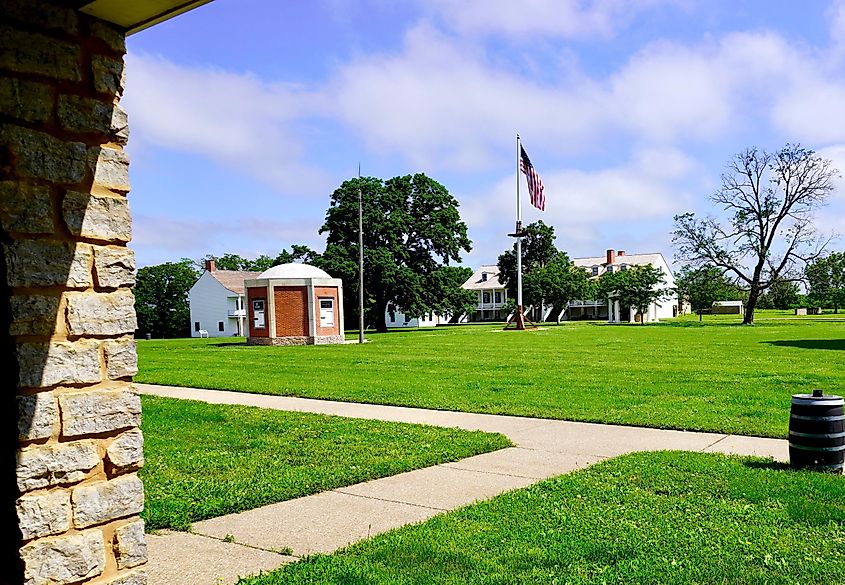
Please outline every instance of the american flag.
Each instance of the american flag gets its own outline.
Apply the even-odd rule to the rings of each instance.
[[[520,170],[526,175],[530,197],[530,201],[532,205],[543,212],[545,208],[544,186],[540,177],[537,173],[523,147],[520,144]]]

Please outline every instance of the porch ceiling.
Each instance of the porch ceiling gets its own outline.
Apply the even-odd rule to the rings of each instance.
[[[122,27],[130,34],[134,33],[179,15],[192,9],[210,2],[212,0],[134,0],[130,1],[122,0],[64,0],[64,4],[69,4],[83,12]]]

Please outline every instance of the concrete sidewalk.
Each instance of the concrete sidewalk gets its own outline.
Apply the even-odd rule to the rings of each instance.
[[[240,404],[266,408],[497,432],[507,436],[515,447],[292,500],[249,511],[195,523],[192,534],[166,532],[148,536],[150,560],[149,585],[234,583],[237,577],[274,569],[303,555],[319,552],[327,553],[357,541],[414,522],[551,477],[586,467],[602,459],[636,451],[673,449],[770,457],[782,461],[788,461],[788,441],[719,434],[677,431],[386,406],[138,384],[141,393],[224,404]],[[279,553],[293,551],[290,557]]]

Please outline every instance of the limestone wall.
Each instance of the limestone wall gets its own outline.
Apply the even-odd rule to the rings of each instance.
[[[16,405],[16,439],[3,435],[15,447],[14,457],[5,457],[3,498],[13,505],[21,547],[15,550],[16,564],[0,580],[36,585],[80,583],[134,585],[144,583],[145,546],[143,525],[138,516],[143,507],[143,487],[136,473],[143,461],[140,400],[130,382],[137,369],[133,333],[137,325],[133,304],[134,256],[126,246],[130,238],[128,160],[123,150],[128,138],[127,116],[118,104],[123,90],[124,34],[107,24],[39,0],[1,0],[0,5],[0,297],[0,381]]]

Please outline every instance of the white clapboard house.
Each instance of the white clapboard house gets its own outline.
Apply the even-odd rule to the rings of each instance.
[[[599,319],[614,323],[637,322],[652,322],[677,316],[678,308],[677,294],[673,295],[661,301],[651,304],[644,315],[639,315],[636,308],[620,306],[619,301],[612,299],[574,300],[569,303],[566,312],[566,318],[571,320],[584,319]],[[675,289],[675,280],[670,267],[661,253],[628,254],[623,250],[608,249],[604,256],[577,258],[573,259],[574,265],[586,269],[590,278],[597,278],[606,273],[617,271],[624,271],[635,265],[651,265],[662,270],[664,275],[664,282],[660,288]]]
[[[505,306],[508,296],[504,285],[499,282],[498,275],[498,267],[494,265],[483,265],[462,285],[464,289],[473,290],[477,296],[477,302],[475,310],[469,317],[470,321],[506,321],[509,315]]]
[[[247,332],[244,280],[257,279],[259,272],[217,270],[214,260],[206,260],[205,271],[191,289],[189,295],[192,337],[218,337],[245,336]]]

